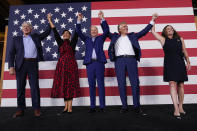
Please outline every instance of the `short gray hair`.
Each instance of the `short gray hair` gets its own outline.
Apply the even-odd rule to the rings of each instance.
[[[91,25],[90,29],[94,27],[98,30],[98,27],[95,25]]]
[[[32,30],[33,28],[33,27],[31,23],[27,21],[25,21],[22,23],[22,27],[25,25],[23,24],[27,24]]]
[[[119,32],[120,29],[120,26],[123,24],[128,24],[126,22],[122,22],[118,25],[117,29],[118,27],[118,31],[120,34],[120,30]]]

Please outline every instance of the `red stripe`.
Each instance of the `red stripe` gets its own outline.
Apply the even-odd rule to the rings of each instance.
[[[139,76],[162,76],[163,74],[163,67],[139,67],[138,70],[139,68],[138,73],[139,71]],[[40,70],[39,73],[39,78],[42,79],[53,79],[54,75],[54,71],[52,70]],[[105,77],[114,77],[116,76],[114,68],[106,68],[105,71]],[[4,74],[4,80],[15,80],[15,76],[11,76],[8,71],[5,71]],[[87,74],[86,69],[79,69],[79,77],[82,78],[87,78]],[[188,75],[197,75],[197,66],[192,66],[190,72],[189,70]]]
[[[192,7],[192,3],[191,0],[133,0],[131,1],[118,1],[114,2],[116,1],[108,2],[92,2],[91,5],[91,9],[94,10],[111,9],[120,9],[137,8],[163,8],[168,7],[166,8],[175,7]]]
[[[185,39],[197,39],[197,31],[181,31],[183,32],[178,32],[180,36],[184,38]],[[153,36],[151,32],[150,32],[143,37],[138,40],[156,40],[154,36]],[[108,38],[107,37],[106,42],[111,40]],[[161,35],[161,32],[157,32],[160,33]]]
[[[162,49],[142,49],[142,58],[153,58],[164,57],[164,54]],[[197,48],[187,48],[187,51],[190,57],[194,57],[197,56]],[[105,52],[104,50],[107,59],[109,59],[108,52],[106,49]]]
[[[109,17],[105,18],[109,25],[117,25],[122,22],[126,22],[128,24],[145,24],[149,23],[152,17],[150,16],[142,16],[144,17],[138,16],[140,17]],[[158,18],[156,21],[157,24],[166,23],[195,23],[194,18],[194,16],[192,15],[184,15],[182,16],[159,16],[159,20]],[[92,25],[100,25],[100,19],[98,18],[92,18],[91,21]]]
[[[140,86],[140,94],[143,95],[164,95],[169,94],[169,86],[167,85],[162,85],[158,86]],[[2,98],[14,98],[18,97],[15,95],[17,94],[16,89],[4,89],[2,93]],[[108,96],[119,96],[119,94],[118,87],[108,87],[106,88],[105,89],[105,95]],[[185,94],[197,94],[197,89],[196,87],[197,85],[185,85],[184,90],[185,88]],[[48,88],[44,89],[40,89],[40,95],[43,99],[44,98],[50,97],[51,92],[51,88]],[[81,97],[85,97],[89,96],[89,88],[87,87],[83,88],[81,88]],[[127,87],[127,95],[132,95],[131,88],[129,87]],[[26,97],[29,98],[30,98],[30,89],[26,89]],[[98,97],[98,88],[96,88],[96,94]]]

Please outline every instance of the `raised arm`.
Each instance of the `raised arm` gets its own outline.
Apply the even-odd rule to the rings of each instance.
[[[46,31],[42,32],[44,33],[39,34],[40,39],[43,40],[44,39],[50,34],[51,30],[51,26],[49,24],[46,29]],[[47,14],[47,18],[48,20],[48,16]]]
[[[189,56],[187,52],[185,44],[183,38],[181,38],[182,46],[182,51],[184,55],[185,59],[187,63],[187,70],[190,70],[191,68],[190,63]]]
[[[81,40],[85,42],[86,38],[85,34],[84,36],[81,30],[81,21],[83,17],[83,16],[80,12],[78,15],[76,27],[76,31],[79,36],[81,39]]]
[[[147,25],[144,29],[137,33],[136,34],[136,35],[138,39],[142,37],[148,33],[151,29],[153,26],[154,22],[157,18],[158,17],[156,13],[152,15],[152,21],[151,19],[150,24]]]
[[[78,39],[78,35],[76,31],[75,31],[73,36],[71,40],[71,46],[73,50],[75,50]]]
[[[155,23],[151,30],[152,33],[155,38],[160,42],[162,46],[164,46],[165,40],[165,38],[159,34],[160,33],[155,32]]]
[[[108,36],[109,36],[109,27],[105,19],[104,18],[104,14],[101,10],[98,14],[99,19],[100,17],[101,22],[101,26],[103,31],[103,35],[104,39]]]
[[[53,16],[49,13],[48,15],[47,13],[47,18],[51,28],[52,28],[52,29],[54,33],[55,39],[59,47],[61,45],[63,41],[60,36],[56,29],[56,28],[51,19],[52,17]]]

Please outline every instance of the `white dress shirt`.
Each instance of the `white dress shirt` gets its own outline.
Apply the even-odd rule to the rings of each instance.
[[[115,44],[115,56],[128,55],[135,55],[135,54],[132,44],[127,35],[125,36],[120,36]],[[153,26],[154,22],[153,19],[152,21],[151,19],[150,24],[152,24]]]
[[[132,45],[130,40],[129,39],[127,35],[125,36],[120,36],[115,44],[115,54],[116,56],[127,55],[135,55],[135,53]]]

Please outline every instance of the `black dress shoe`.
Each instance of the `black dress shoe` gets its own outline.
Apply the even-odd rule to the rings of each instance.
[[[134,108],[134,112],[138,115],[143,116],[147,116],[147,112],[146,114],[141,108]]]
[[[128,108],[121,108],[120,113],[123,114],[128,112]]]
[[[103,108],[101,108],[100,107],[99,112],[103,112],[103,113],[107,111]]]
[[[94,108],[90,108],[88,112],[88,113],[92,113],[96,112],[96,109]]]
[[[64,114],[67,113],[67,110],[65,110],[61,111],[61,112],[57,114],[59,116]]]

